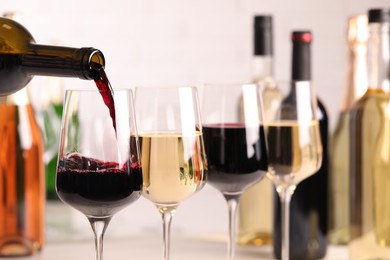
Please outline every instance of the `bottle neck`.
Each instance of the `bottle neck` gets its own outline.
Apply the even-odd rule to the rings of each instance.
[[[341,105],[341,111],[345,112],[350,110],[356,100],[360,98],[365,92],[368,86],[367,71],[367,43],[359,43],[350,47],[348,55],[348,64],[346,81],[344,97],[343,101]]]
[[[293,41],[292,65],[292,75],[291,77],[292,81],[310,81],[311,79],[311,62],[310,43],[299,41]]]
[[[255,16],[254,22],[253,33],[253,70],[253,80],[255,83],[266,82],[269,87],[271,87],[276,84],[269,84],[273,82],[273,33],[272,16],[268,15],[261,15],[259,16]]]
[[[253,79],[255,83],[259,83],[263,81],[272,81],[273,79],[273,56],[271,55],[255,55],[253,59],[253,70],[254,76],[253,74]]]
[[[390,77],[389,73],[390,65],[390,23],[371,23],[369,26],[369,32],[370,34],[368,42],[368,85],[370,89],[381,89],[386,92],[389,91],[390,83]]]
[[[93,79],[93,65],[98,64],[104,67],[104,56],[99,50],[92,48],[79,48],[81,49],[67,47],[31,44],[30,45],[27,52],[20,55],[20,61],[23,71],[30,76],[39,75],[44,76],[67,77],[75,77],[88,80]]]

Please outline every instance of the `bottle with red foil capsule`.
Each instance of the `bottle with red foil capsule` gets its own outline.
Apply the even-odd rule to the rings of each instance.
[[[321,167],[317,172],[300,183],[295,190],[291,200],[290,209],[290,260],[321,259],[326,255],[327,241],[327,215],[328,163],[328,117],[324,106],[320,100],[317,100],[318,105],[317,116],[320,126],[321,141],[323,148],[323,158]],[[311,51],[312,35],[310,31],[294,31],[292,34],[292,82],[303,81],[308,81],[311,85]],[[275,191],[274,218],[274,252],[277,258],[281,258],[281,211],[280,202],[277,194]]]

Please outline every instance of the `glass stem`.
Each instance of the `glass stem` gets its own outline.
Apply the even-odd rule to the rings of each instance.
[[[95,259],[98,260],[103,260],[103,239],[105,231],[111,219],[111,215],[110,217],[100,218],[88,218],[89,221],[93,230],[95,238]]]
[[[289,248],[290,226],[290,203],[292,195],[295,189],[295,185],[294,187],[288,186],[290,187],[285,187],[279,188],[277,189],[280,199],[281,203],[282,231],[282,245],[281,260],[289,260]]]
[[[176,207],[158,207],[159,210],[162,216],[163,224],[163,259],[165,260],[169,260],[170,252],[170,229],[173,216],[176,210]]]
[[[235,255],[235,243],[236,233],[237,213],[237,208],[241,194],[233,194],[235,195],[228,194],[224,194],[224,196],[226,200],[228,205],[229,219],[229,230],[228,251],[228,260],[233,260]]]

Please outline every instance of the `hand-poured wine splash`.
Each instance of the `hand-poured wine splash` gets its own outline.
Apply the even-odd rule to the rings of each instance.
[[[108,108],[112,121],[115,132],[116,134],[116,116],[114,98],[114,93],[111,85],[104,70],[104,67],[101,66],[101,64],[95,63],[91,63],[91,66],[93,70],[93,77],[97,87],[99,90],[104,102]]]

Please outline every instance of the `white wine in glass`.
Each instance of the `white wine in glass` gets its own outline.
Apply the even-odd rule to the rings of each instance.
[[[139,132],[142,169],[143,167],[143,186],[142,195],[155,204],[162,217],[163,223],[163,259],[168,260],[170,255],[170,227],[172,218],[179,204],[205,186],[207,167],[198,102],[197,89],[193,87],[137,87],[135,93],[135,101],[137,125]]]
[[[274,247],[276,256],[281,255],[282,260],[295,259],[302,259],[313,257],[306,254],[307,250],[305,245],[302,246],[303,250],[296,255],[296,250],[290,252],[290,202],[296,187],[303,180],[317,172],[321,165],[322,161],[323,149],[321,140],[319,122],[317,116],[318,107],[317,102],[317,98],[311,81],[310,58],[310,45],[312,38],[312,34],[307,31],[296,31],[292,33],[293,50],[292,69],[292,81],[287,85],[279,85],[284,94],[284,98],[281,103],[275,116],[267,118],[265,123],[268,143],[269,165],[269,170],[266,176],[274,183],[281,202],[281,235],[275,232],[274,241]],[[301,243],[305,243],[302,238]]]

